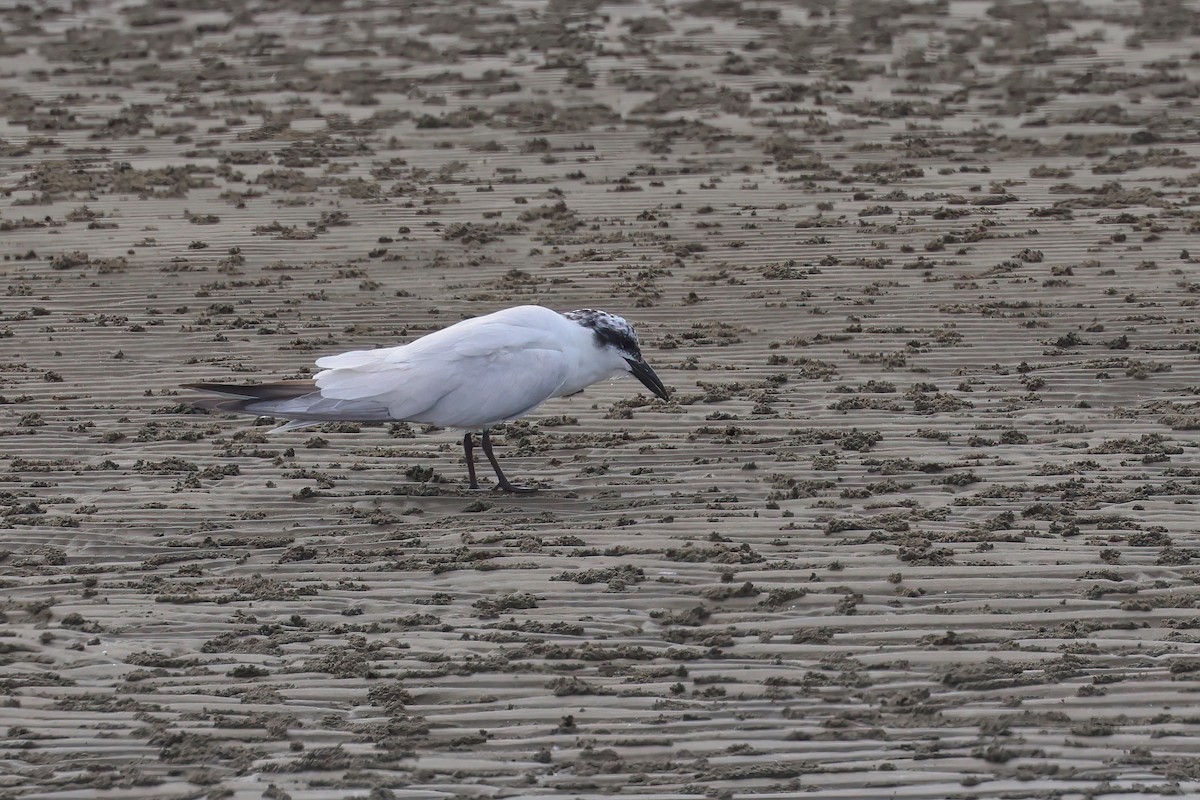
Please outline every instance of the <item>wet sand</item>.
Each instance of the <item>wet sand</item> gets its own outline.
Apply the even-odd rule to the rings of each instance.
[[[1192,796],[1200,793],[1196,503],[1198,402],[1200,16],[1184,4],[816,2],[309,4],[217,0],[178,7],[87,2],[1,12],[0,421],[0,798],[151,798],[782,797],[1027,798]],[[458,433],[347,425],[269,437],[253,420],[194,411],[180,382],[304,377],[322,354],[400,342],[466,317],[525,302],[612,310],[633,320],[673,402],[648,400],[635,381],[605,383],[495,432],[506,472],[543,490],[531,498],[467,491]]]

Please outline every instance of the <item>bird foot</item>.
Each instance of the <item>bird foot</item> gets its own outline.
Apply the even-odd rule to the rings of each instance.
[[[537,487],[527,487],[514,485],[506,481],[503,483],[498,484],[490,488],[490,492],[502,492],[514,494],[533,494],[539,491]],[[469,483],[468,489],[472,491],[483,491],[485,490],[476,483]]]
[[[493,492],[500,491],[515,494],[533,494],[538,492],[537,487],[526,487],[514,485],[506,481],[491,488]]]

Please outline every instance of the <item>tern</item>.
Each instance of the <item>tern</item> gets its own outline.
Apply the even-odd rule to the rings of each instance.
[[[269,433],[299,429],[333,421],[420,423],[466,431],[463,439],[470,489],[478,489],[473,456],[472,432],[479,430],[482,448],[497,477],[498,489],[509,492],[535,491],[509,483],[493,453],[488,430],[496,424],[525,416],[550,399],[576,394],[598,381],[632,374],[658,398],[669,399],[668,391],[641,353],[639,340],[631,324],[618,315],[586,308],[562,313],[539,305],[523,305],[464,320],[400,346],[347,352],[318,359],[315,364],[323,369],[310,380],[291,380],[251,385],[188,383],[182,387],[218,395],[194,401],[196,405],[213,410],[278,417],[291,420]]]

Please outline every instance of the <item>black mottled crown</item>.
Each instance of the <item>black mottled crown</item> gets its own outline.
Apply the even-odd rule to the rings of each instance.
[[[564,316],[593,331],[598,347],[611,346],[623,352],[640,357],[640,345],[637,335],[632,326],[624,318],[604,311],[591,309],[580,309],[564,313]]]

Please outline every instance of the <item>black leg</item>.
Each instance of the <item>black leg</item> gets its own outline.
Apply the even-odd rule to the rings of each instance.
[[[497,460],[492,450],[488,429],[485,428],[482,433],[482,447],[484,452],[496,473],[498,480],[498,489],[512,493],[531,493],[536,491],[536,488],[521,487],[515,486],[509,482],[503,473]]]
[[[472,447],[472,435],[469,431],[464,435],[463,444],[469,478],[469,488],[473,490],[479,488],[476,477]]]

